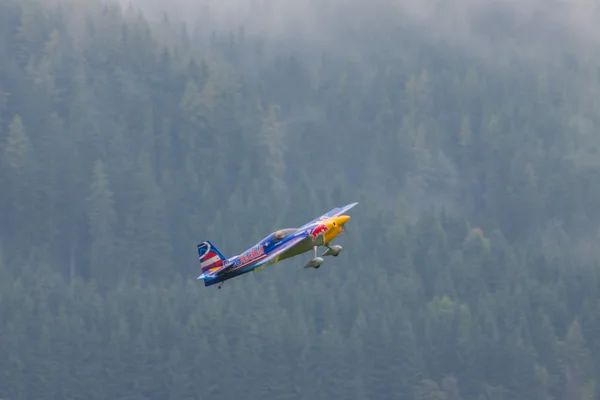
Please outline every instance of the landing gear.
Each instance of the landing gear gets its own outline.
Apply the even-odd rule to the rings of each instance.
[[[217,288],[220,290],[224,283],[224,282],[225,281],[221,282]]]
[[[339,252],[336,253],[336,250],[331,247],[332,246],[327,245],[325,246],[333,253],[331,254],[333,257],[337,257],[339,254]]]
[[[314,256],[304,267],[305,268],[314,268],[318,269],[323,262],[324,260],[320,257],[317,256],[317,246],[313,246],[313,250]]]
[[[332,245],[334,246],[326,245],[327,249],[323,254],[322,257],[327,256],[332,256],[337,257],[342,250],[342,246],[338,245]]]

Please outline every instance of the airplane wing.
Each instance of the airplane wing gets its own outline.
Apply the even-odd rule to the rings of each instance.
[[[337,207],[307,223],[298,229],[302,229],[305,228],[310,225],[313,224],[321,219],[335,217],[343,214],[358,204],[358,202],[355,202],[342,207]]]
[[[279,256],[284,252],[290,249],[301,242],[306,239],[307,235],[303,235],[295,238],[286,243],[277,250],[264,259],[254,264],[255,269],[254,270],[255,272],[263,269],[269,265],[274,263],[278,261]]]

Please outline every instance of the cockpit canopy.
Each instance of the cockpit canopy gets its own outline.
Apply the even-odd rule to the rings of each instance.
[[[273,239],[272,239],[274,243],[276,243],[280,241],[286,237],[296,232],[296,228],[285,228],[287,229],[282,229],[277,231],[272,234]]]

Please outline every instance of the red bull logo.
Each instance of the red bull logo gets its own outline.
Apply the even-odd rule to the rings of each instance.
[[[328,229],[326,225],[322,224],[314,228],[311,234],[313,237],[314,238],[318,238],[316,237],[320,234],[324,234]]]
[[[261,246],[255,247],[248,251],[242,254],[239,258],[240,263],[244,264],[253,260],[265,254],[264,252],[264,248],[261,244]]]

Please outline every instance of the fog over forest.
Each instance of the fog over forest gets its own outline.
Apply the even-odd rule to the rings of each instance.
[[[585,0],[562,1],[522,0],[454,0],[450,1],[378,0],[367,2],[355,0],[333,0],[321,1],[293,0],[282,2],[263,0],[246,0],[206,1],[172,0],[167,5],[161,0],[121,0],[124,7],[130,4],[141,7],[149,18],[157,19],[167,16],[174,22],[185,22],[192,32],[197,32],[200,40],[210,32],[243,29],[249,36],[259,36],[269,43],[275,43],[292,49],[307,44],[338,53],[339,47],[352,48],[360,54],[367,39],[346,36],[351,32],[385,41],[392,32],[388,29],[404,25],[417,29],[416,34],[433,42],[440,41],[467,49],[476,57],[493,58],[495,62],[501,62],[506,53],[523,57],[533,61],[544,55],[555,56],[557,51],[571,52],[598,45],[600,30],[597,23],[600,9],[594,2]],[[368,48],[376,44],[370,41]],[[546,57],[545,62],[553,62]]]
[[[237,399],[590,400],[600,397],[600,48],[600,8],[594,1],[480,0],[427,1],[409,0],[222,0],[0,0],[0,399]],[[202,285],[196,245],[208,239],[227,257],[242,252],[275,230],[300,226],[329,210],[356,201],[347,230],[334,241],[344,247],[339,257],[327,257],[319,269],[301,268],[312,256],[308,253],[230,280],[220,290]]]

